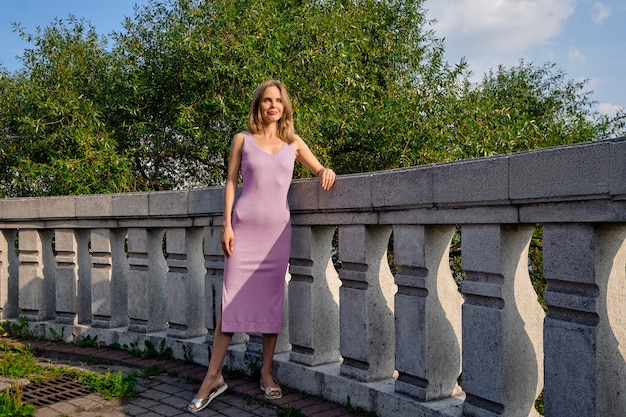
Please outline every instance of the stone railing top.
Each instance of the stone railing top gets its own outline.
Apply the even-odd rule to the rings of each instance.
[[[323,191],[316,180],[294,180],[288,198],[295,222],[323,224],[350,223],[493,223],[576,222],[585,221],[626,222],[626,137],[610,140],[490,157],[386,171],[339,176],[333,190]],[[223,187],[182,191],[1,199],[0,204],[0,223],[13,226],[35,222],[53,222],[57,228],[67,222],[72,227],[94,227],[93,222],[108,222],[107,227],[124,226],[126,222],[141,220],[157,225],[164,220],[169,225],[180,223],[180,227],[210,224],[222,214]]]

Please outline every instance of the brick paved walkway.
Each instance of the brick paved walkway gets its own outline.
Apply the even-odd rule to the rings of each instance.
[[[124,416],[157,417],[192,416],[186,409],[206,371],[206,367],[180,361],[147,359],[137,358],[127,351],[118,349],[99,347],[83,347],[71,344],[54,343],[40,340],[18,342],[23,345],[30,344],[36,351],[40,362],[47,364],[61,364],[101,372],[121,370],[125,374],[138,370],[139,378],[135,387],[137,395],[129,399],[117,400],[104,400],[100,394],[93,393],[37,407],[36,417],[119,417]],[[284,387],[284,397],[278,400],[269,401],[264,398],[257,382],[242,376],[227,380],[229,387],[226,393],[213,400],[209,406],[197,414],[198,416],[263,417],[282,415],[292,417],[300,415],[304,417],[355,417],[364,415],[335,404]],[[156,376],[147,377],[146,369],[163,369],[162,373]]]

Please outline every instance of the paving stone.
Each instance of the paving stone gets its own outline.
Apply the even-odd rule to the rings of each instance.
[[[38,409],[37,409],[35,413],[35,417],[57,417],[61,416],[61,413],[51,408],[47,407],[43,407]]]
[[[298,407],[301,411],[304,416],[314,416],[322,412],[334,409],[337,407],[335,405],[330,403],[325,402],[323,403],[312,404],[308,406],[304,406],[298,403]]]
[[[142,396],[138,396],[140,397],[136,397],[133,403],[147,409],[150,409],[154,407],[159,404],[159,402]]]
[[[160,401],[164,398],[169,397],[171,394],[152,388],[152,389],[146,391],[141,394],[142,397],[148,398],[156,401]]]
[[[125,375],[136,372],[138,377],[135,387],[135,397],[119,400],[106,400],[99,394],[95,393],[45,406],[39,407],[36,411],[35,417],[172,417],[191,415],[186,409],[206,372],[206,367],[179,361],[160,361],[138,358],[118,349],[85,347],[42,341],[35,341],[30,345],[38,348],[41,355],[38,359],[47,366],[68,366],[98,372],[121,372]],[[252,380],[245,378],[226,379],[230,389],[224,394],[213,400],[209,407],[196,414],[201,417],[276,417],[281,408],[295,407],[303,409],[305,417],[341,417],[356,416],[343,407],[315,398],[307,398],[298,392],[290,392],[287,387],[284,397],[279,400],[267,401],[260,390],[258,380]],[[142,369],[157,365],[171,372],[148,378],[142,377]],[[75,359],[89,357],[90,361]],[[28,342],[21,342],[21,346],[26,346]],[[197,382],[191,381],[191,374]]]
[[[230,417],[250,417],[255,416],[255,414],[248,410],[246,410],[239,408],[232,407],[222,411],[223,415]]]
[[[67,402],[78,408],[84,409],[85,410],[89,410],[97,408],[100,408],[104,405],[100,402],[94,400],[95,394],[84,397],[68,400]],[[109,404],[112,405],[114,404]]]
[[[303,417],[343,417],[354,416],[354,413],[348,412],[347,410],[340,408],[335,407],[335,408],[317,413],[312,414],[304,413],[303,412]]]
[[[148,411],[150,411],[143,407],[141,407],[131,403],[124,406],[123,408],[127,415],[132,417],[147,413]]]
[[[67,415],[74,413],[78,411],[85,411],[67,402],[60,402],[58,403],[52,404],[48,406],[50,408],[62,414],[69,414]]]
[[[171,406],[178,409],[183,409],[189,404],[190,400],[191,399],[177,397],[179,396],[172,395],[163,399],[161,402],[163,403]]]
[[[152,387],[152,389],[171,395],[183,391],[179,387],[166,382],[158,384]]]
[[[151,411],[158,413],[165,416],[171,416],[178,413],[180,409],[165,404],[161,404],[151,409]]]

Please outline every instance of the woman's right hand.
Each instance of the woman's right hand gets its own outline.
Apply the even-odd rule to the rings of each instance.
[[[222,242],[222,248],[224,253],[226,257],[230,257],[234,248],[234,232],[231,226],[223,227]]]

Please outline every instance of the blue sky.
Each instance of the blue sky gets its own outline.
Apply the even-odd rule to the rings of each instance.
[[[477,79],[490,68],[495,68],[499,65],[514,66],[522,59],[540,65],[546,62],[552,62],[565,71],[568,79],[580,80],[588,78],[587,88],[595,92],[592,97],[599,102],[598,109],[604,114],[614,114],[616,107],[626,108],[626,22],[626,2],[617,0],[425,0],[428,18],[437,20],[433,27],[438,37],[446,39],[446,54],[449,62],[457,62],[465,56]]]
[[[29,44],[21,40],[18,34],[14,32],[12,23],[19,23],[27,33],[34,34],[37,27],[45,28],[55,18],[65,19],[71,14],[79,18],[83,18],[91,23],[99,34],[105,35],[115,31],[122,31],[124,17],[134,17],[134,4],[147,4],[148,0],[1,0],[0,5],[0,65],[12,72],[21,66],[16,56],[20,56],[25,48],[29,48]]]
[[[551,61],[565,71],[569,79],[588,79],[588,88],[594,91],[593,98],[599,102],[598,110],[611,115],[618,106],[626,109],[626,4],[623,0],[427,0],[423,3],[428,12],[428,18],[437,20],[433,27],[438,37],[445,38],[448,61],[455,63],[465,56],[477,80],[491,67],[516,65],[522,58],[538,65]],[[114,30],[121,30],[124,16],[133,16],[133,5],[147,4],[147,0],[3,0],[0,6],[0,64],[11,72],[18,69],[21,63],[16,59],[28,45],[12,29],[12,22],[19,22],[28,33],[34,33],[37,26],[44,27],[54,18],[65,18],[70,14],[90,21],[99,34],[108,34]]]

